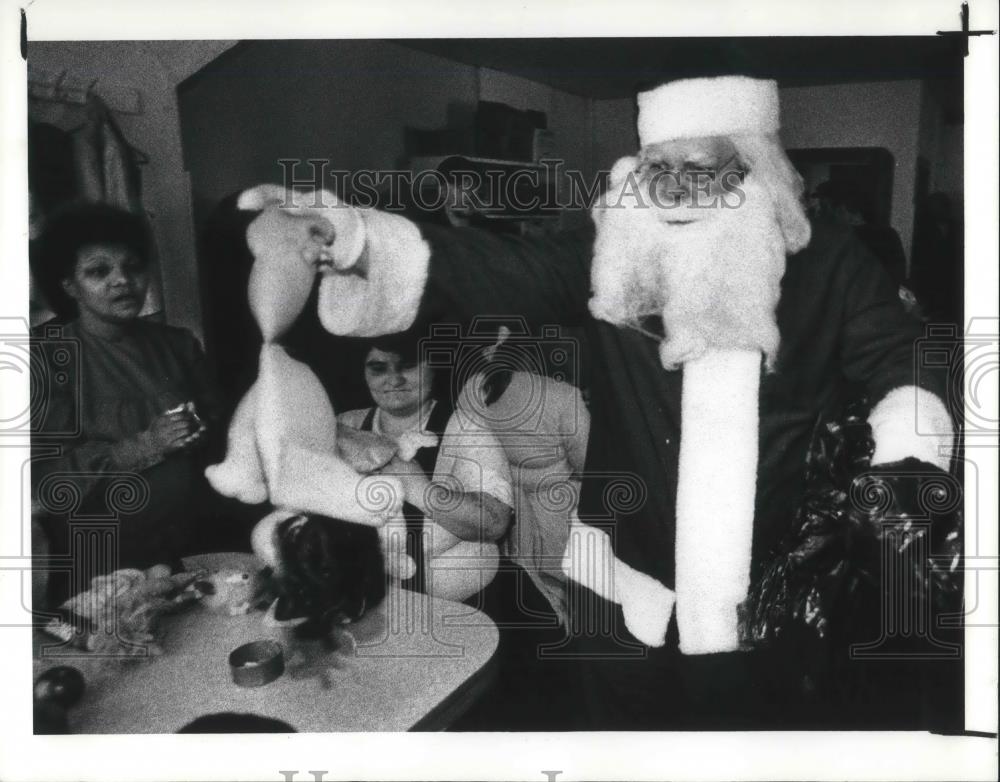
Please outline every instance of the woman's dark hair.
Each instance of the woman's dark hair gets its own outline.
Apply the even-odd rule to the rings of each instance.
[[[50,307],[61,317],[70,317],[76,314],[75,302],[63,290],[63,281],[73,276],[80,250],[89,245],[122,245],[132,252],[143,265],[148,264],[152,254],[153,245],[149,227],[144,217],[106,204],[86,203],[67,207],[50,215],[46,220],[44,231],[37,246],[31,253],[32,272]]]
[[[420,339],[416,336],[408,332],[382,336],[374,338],[368,344],[368,351],[375,349],[388,353],[398,355],[401,361],[407,363],[420,363]]]

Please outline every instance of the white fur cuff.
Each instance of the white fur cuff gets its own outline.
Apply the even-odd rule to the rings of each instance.
[[[359,266],[367,267],[364,276],[350,269],[346,272],[330,271],[321,280],[319,297],[319,314],[323,326],[332,333],[344,336],[371,337],[403,331],[412,325],[417,315],[428,276],[430,249],[416,225],[403,217],[370,209],[359,209],[355,211],[363,223],[363,243],[352,236],[352,250],[362,247]],[[345,259],[337,259],[337,265],[341,267],[354,265]]]
[[[573,519],[562,562],[563,572],[570,578],[605,599],[621,605],[627,629],[638,640],[647,646],[660,647],[664,645],[667,629],[674,607],[674,593],[654,578],[630,567],[613,555],[610,537],[602,531]]]
[[[872,459],[872,465],[885,464],[912,457],[934,465],[943,470],[948,470],[954,439],[954,430],[950,416],[942,400],[932,393],[916,386],[903,386],[888,393],[873,409],[869,416],[869,421],[875,442],[875,452]]]

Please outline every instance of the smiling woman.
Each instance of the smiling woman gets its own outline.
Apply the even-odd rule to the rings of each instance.
[[[120,567],[142,567],[175,560],[193,548],[199,496],[203,487],[199,454],[217,414],[217,398],[208,376],[201,347],[188,331],[140,319],[148,284],[149,234],[143,218],[105,205],[91,204],[72,208],[49,219],[34,271],[47,297],[64,322],[56,340],[39,340],[39,377],[65,378],[65,382],[32,388],[33,434],[36,456],[32,466],[33,502],[54,554],[68,554],[75,559],[74,585],[87,585],[91,576]],[[69,524],[84,513],[118,519],[108,550],[86,552],[75,550],[79,525]],[[126,480],[136,488],[127,508],[112,507],[120,498],[108,487],[113,480]],[[75,589],[73,584],[50,583],[50,598],[59,600]],[[76,361],[63,360],[53,345],[72,345]],[[77,498],[74,508],[67,508],[56,499],[69,491]],[[47,326],[46,339],[56,333]]]

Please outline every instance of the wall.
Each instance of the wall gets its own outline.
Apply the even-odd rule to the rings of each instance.
[[[281,159],[319,159],[327,161],[331,170],[390,169],[398,166],[403,153],[403,127],[438,128],[446,126],[450,104],[475,104],[476,80],[474,69],[390,43],[348,39],[332,45],[323,41],[254,41],[239,46],[179,90],[186,165],[190,173],[199,217],[203,217],[224,197],[255,183],[282,181]],[[295,174],[305,179],[310,172],[303,164]]]
[[[919,80],[871,82],[781,89],[782,139],[787,148],[842,147],[885,147],[894,155],[895,163],[891,224],[900,235],[906,254],[910,258],[913,227],[913,196],[916,178],[916,162],[918,153],[922,87]]]
[[[936,80],[927,80],[922,86],[920,124],[919,153],[929,163],[928,192],[940,191],[948,195],[958,210],[955,214],[960,214],[964,198],[963,171],[963,125],[954,108],[948,109],[947,102],[954,102],[954,96],[947,93],[956,89],[958,85]]]
[[[161,267],[163,312],[168,322],[188,328],[202,336],[189,186],[182,162],[180,132],[175,85],[230,46],[231,42],[208,41],[158,42],[121,41],[56,42],[34,41],[29,44],[29,65],[47,71],[66,71],[75,77],[90,80],[97,79],[97,90],[136,89],[141,94],[142,114],[115,114],[115,118],[129,142],[149,156],[149,163],[142,167],[143,205],[151,214]],[[43,109],[52,112],[59,107],[54,104]]]
[[[547,115],[548,127],[554,134],[553,157],[564,162],[563,172],[581,172],[585,181],[589,183],[594,171],[592,155],[590,100],[516,76],[480,67],[478,72],[480,100],[504,103],[517,109],[542,111]],[[587,220],[586,211],[581,208],[573,208],[564,213],[561,225],[570,226]],[[566,204],[569,197],[568,181],[565,176],[559,181],[561,202]]]
[[[592,130],[593,139],[592,143],[594,164],[597,170],[609,170],[620,157],[635,154],[638,144],[635,101],[631,99],[593,101],[592,115],[593,119]]]
[[[191,175],[198,215],[204,216],[220,199],[252,183],[282,180],[281,158],[329,160],[330,170],[390,169],[403,163],[403,126],[442,129],[458,114],[469,115],[479,99],[502,102],[517,108],[544,111],[555,137],[556,153],[570,166],[591,174],[587,100],[522,78],[484,68],[475,68],[385,41],[348,40],[335,42],[257,41],[243,45],[180,88],[180,99],[186,164]],[[306,178],[311,170],[302,165],[296,175]],[[323,74],[321,79],[303,78],[302,73]],[[252,121],[266,113],[268,121]]]

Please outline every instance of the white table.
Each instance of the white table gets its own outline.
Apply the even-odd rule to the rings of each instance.
[[[290,669],[295,657],[283,629],[265,626],[261,612],[235,617],[214,613],[199,605],[165,621],[164,655],[130,662],[111,662],[113,675],[87,676],[95,663],[64,647],[36,653],[35,674],[57,664],[77,665],[91,682],[83,698],[68,714],[72,733],[173,733],[198,716],[219,712],[251,713],[284,721],[300,732],[439,730],[449,726],[490,682],[493,670],[490,664],[498,643],[498,629],[486,615],[466,606],[394,588],[380,606],[349,627],[358,647],[330,653],[314,644],[305,647],[316,654],[300,679]],[[242,688],[231,682],[228,653],[243,643],[266,638],[280,640],[285,650],[286,672],[275,681],[257,688]]]

